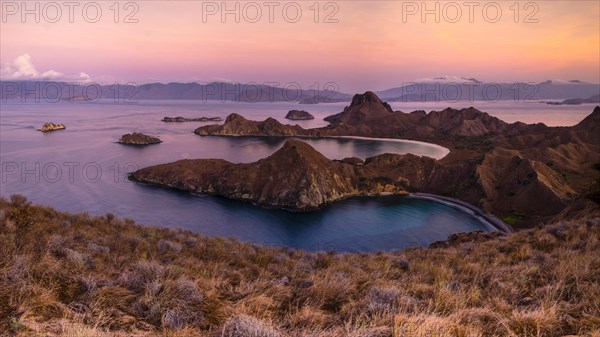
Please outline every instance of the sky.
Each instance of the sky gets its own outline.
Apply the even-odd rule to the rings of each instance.
[[[538,82],[555,79],[600,82],[600,1],[519,1],[473,1],[469,2],[433,1],[300,1],[146,1],[74,1],[72,6],[62,2],[30,1],[1,1],[0,45],[0,74],[2,79],[48,79],[104,83],[197,82],[226,81],[282,84],[299,83],[303,89],[320,88],[334,84],[342,93],[385,89],[416,80],[442,76],[471,77],[490,82]]]

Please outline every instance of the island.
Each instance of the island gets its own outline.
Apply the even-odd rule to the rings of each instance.
[[[128,145],[146,145],[157,144],[163,142],[159,138],[146,135],[142,133],[134,132],[135,133],[125,134],[118,140],[118,143]]]
[[[560,102],[546,102],[546,104],[553,105],[571,105],[592,104],[596,104],[600,103],[600,95],[595,95],[585,99],[581,98],[567,99]]]
[[[422,178],[416,180],[402,175],[392,176],[393,179],[408,178],[406,189],[454,198],[469,203],[497,216],[518,227],[528,227],[560,217],[567,217],[597,208],[597,204],[589,197],[589,187],[597,183],[598,174],[594,167],[600,163],[600,107],[596,107],[593,112],[578,124],[571,127],[549,127],[543,124],[507,123],[473,107],[461,109],[448,108],[427,113],[421,110],[410,112],[395,111],[372,92],[354,95],[351,104],[340,113],[330,116],[328,126],[307,130],[297,125],[285,125],[272,118],[261,121],[249,120],[238,114],[230,114],[223,124],[206,125],[196,129],[195,133],[201,136],[227,136],[292,137],[309,138],[355,136],[379,138],[397,138],[435,143],[450,149],[449,155],[439,160],[422,157],[418,160],[411,159],[417,167],[430,164],[437,168],[432,172],[418,171]],[[409,167],[407,174],[415,173]]]
[[[235,164],[219,159],[182,160],[172,163],[153,166],[141,169],[132,173],[129,178],[134,181],[187,191],[199,194],[218,195],[233,199],[248,201],[267,208],[279,208],[294,211],[305,211],[314,210],[335,201],[354,196],[406,195],[409,187],[423,187],[430,178],[443,169],[434,159],[409,154],[405,155],[384,154],[370,158],[359,164],[354,158],[347,161],[334,161],[327,158],[306,143],[296,139],[288,139],[282,147],[271,156],[253,163],[245,164]]]
[[[45,123],[38,131],[44,132],[48,132],[53,131],[62,130],[66,129],[66,126],[64,124],[60,123],[56,124],[57,123],[53,123],[49,122],[51,123]]]
[[[303,110],[290,110],[285,117],[286,119],[295,120],[311,120],[315,117],[308,112]]]
[[[218,122],[222,121],[222,117],[207,117],[191,118],[187,118],[179,116],[177,117],[165,117],[161,120],[164,122]]]

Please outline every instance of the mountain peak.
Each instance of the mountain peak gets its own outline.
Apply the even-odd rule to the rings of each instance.
[[[248,120],[244,117],[236,113],[232,113],[228,115],[225,121],[225,123],[230,123],[237,120],[240,121],[244,121]]]
[[[353,97],[352,101],[351,106],[355,106],[364,103],[382,103],[382,102],[376,94],[371,91],[368,91],[363,94],[355,94]]]
[[[597,131],[600,130],[600,106],[596,106],[592,113],[585,118],[579,123],[575,126],[576,129],[583,130]]]
[[[330,161],[322,154],[308,144],[297,139],[288,139],[280,149],[264,160],[273,162],[273,160],[282,164],[285,163],[289,164],[288,168],[291,169],[298,166],[301,161],[307,161],[310,163],[315,164],[319,163],[328,165]],[[287,165],[281,165],[284,167]]]
[[[381,105],[385,107],[389,112],[393,112],[390,106],[387,102],[383,102],[373,91],[368,91],[363,94],[354,94],[351,105],[348,107],[350,108],[358,106],[365,104],[372,104]]]

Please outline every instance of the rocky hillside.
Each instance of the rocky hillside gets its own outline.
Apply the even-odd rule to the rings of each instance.
[[[574,127],[549,127],[543,124],[507,123],[472,107],[460,110],[449,108],[428,113],[421,111],[407,113],[392,110],[388,104],[382,101],[372,92],[354,95],[351,104],[340,113],[327,118],[330,126],[314,129],[304,129],[298,126],[284,125],[272,119],[264,121],[251,121],[233,113],[223,124],[200,127],[195,132],[201,135],[242,136],[298,136],[309,137],[332,136],[357,136],[401,138],[431,142],[451,148],[450,154],[435,163],[436,169],[427,179],[408,179],[406,188],[455,197],[481,207],[519,226],[528,226],[549,220],[558,215],[586,212],[598,213],[598,205],[589,199],[590,189],[600,175],[594,165],[600,161],[600,107],[596,107],[594,112]],[[432,159],[419,158],[412,163],[420,168]],[[385,175],[381,172],[365,175],[367,181],[373,181],[373,177]],[[407,178],[410,173],[396,174],[391,179]]]
[[[224,125],[208,125],[197,128],[194,132],[199,135],[204,136],[212,135],[213,136],[291,136],[308,135],[309,133],[304,129],[299,126],[284,125],[272,118],[269,118],[262,122],[248,120],[239,114],[231,113],[226,119]]]
[[[138,225],[109,213],[103,216],[64,213],[31,204],[22,196],[13,196],[10,201],[0,198],[0,336],[29,336],[142,337],[161,336],[184,337],[382,337],[405,336],[415,337],[516,336],[521,337],[600,336],[600,285],[600,218],[557,223],[511,234],[484,232],[454,234],[448,241],[432,244],[432,248],[418,248],[370,254],[355,253],[312,252],[242,243],[234,239],[210,238],[182,230]]]
[[[527,131],[541,126],[531,126],[521,123],[509,124],[478,110],[473,107],[459,110],[448,108],[441,111],[433,111],[428,114],[423,111],[416,111],[409,113],[398,111],[393,111],[388,103],[381,101],[372,91],[354,96],[351,104],[340,113],[324,118],[332,124],[325,127],[313,129],[304,129],[298,126],[284,125],[271,118],[264,121],[254,121],[248,120],[237,114],[232,114],[228,117],[223,125],[215,125],[203,126],[195,130],[196,134],[202,135],[239,136],[333,136],[399,137],[415,139],[443,141],[450,138],[463,137],[477,137],[486,135],[506,133],[513,134]]]
[[[406,188],[424,186],[441,170],[440,164],[430,158],[423,158],[412,155],[398,155],[386,154],[367,159],[364,163],[348,164],[352,160],[334,161],[328,159],[307,144],[298,140],[290,139],[273,155],[253,163],[245,164],[233,164],[227,161],[214,159],[186,160],[144,168],[137,171],[130,175],[130,179],[138,182],[151,184],[198,193],[219,195],[234,199],[250,201],[261,206],[299,211],[316,209],[331,202],[353,196],[392,194],[406,194]]]

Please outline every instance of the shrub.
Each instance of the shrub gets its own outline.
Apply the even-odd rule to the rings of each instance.
[[[178,243],[168,240],[161,239],[157,244],[157,248],[161,253],[170,252],[178,253],[182,250],[182,246]]]
[[[237,315],[226,322],[223,329],[222,337],[279,337],[283,336],[272,326],[247,315]]]
[[[10,199],[13,206],[18,208],[26,206],[29,204],[27,198],[24,196],[20,194],[13,194],[15,195],[11,195]]]
[[[410,265],[409,261],[403,258],[397,258],[392,261],[392,266],[399,269],[406,271],[409,269]]]
[[[390,314],[395,312],[398,308],[398,304],[399,298],[401,293],[399,289],[395,287],[382,287],[374,286],[369,290],[367,297],[367,309],[370,313],[375,314]]]
[[[115,219],[115,215],[112,213],[106,213],[105,218],[106,216],[107,221],[110,223]]]
[[[132,265],[129,270],[121,274],[119,282],[127,288],[138,292],[144,290],[148,284],[161,278],[165,268],[156,261],[141,261]]]
[[[173,287],[176,293],[176,296],[181,299],[188,303],[193,303],[202,301],[204,297],[200,291],[199,291],[197,286],[195,282],[184,276],[182,276],[176,280]]]
[[[110,248],[104,246],[98,245],[94,243],[90,243],[87,245],[87,249],[88,253],[93,254],[107,254],[110,252]]]
[[[162,316],[161,321],[161,325],[166,328],[177,330],[184,328],[185,324],[185,319],[183,314],[179,311],[175,309],[168,309]]]

